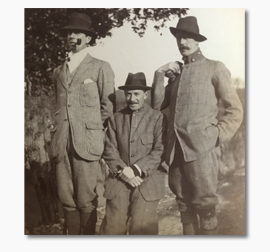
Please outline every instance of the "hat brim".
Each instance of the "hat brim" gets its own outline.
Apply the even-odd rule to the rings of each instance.
[[[189,37],[194,39],[199,42],[202,42],[208,39],[204,36],[200,34],[195,33],[186,31],[172,27],[170,27],[170,30],[172,34],[176,37],[178,36],[176,35],[180,35],[185,37]]]
[[[73,25],[68,25],[70,26],[66,26],[60,29],[63,31],[73,30],[80,31],[83,33],[86,33],[87,35],[91,35],[95,37],[96,37],[96,35],[94,31],[88,29],[84,29],[79,26]]]
[[[145,86],[119,86],[118,89],[123,90],[143,90],[145,91],[153,89],[151,88],[153,87]]]

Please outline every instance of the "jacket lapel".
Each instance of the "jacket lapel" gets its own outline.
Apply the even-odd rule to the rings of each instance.
[[[67,72],[66,74],[67,68],[66,70],[67,66],[65,61],[64,64],[60,67],[59,72],[59,77],[63,85],[66,89],[68,88],[67,77]]]

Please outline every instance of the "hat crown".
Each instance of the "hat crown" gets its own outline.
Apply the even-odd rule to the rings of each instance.
[[[125,83],[125,86],[146,86],[146,79],[144,73],[140,72],[138,73],[134,73],[136,74],[129,73],[127,79]]]
[[[92,23],[90,18],[87,14],[75,12],[71,14],[69,18],[66,26],[61,29],[68,30],[79,30],[81,31],[93,33],[92,28]]]
[[[180,18],[179,20],[176,28],[187,32],[191,32],[194,33],[199,34],[199,28],[198,26],[196,17],[190,16],[191,17]]]
[[[144,73],[143,72],[139,72],[134,74],[133,73],[129,73],[124,86],[120,86],[119,89],[126,90],[136,90],[134,89],[143,90],[148,90],[152,88],[150,87],[148,87],[146,83],[146,78]]]
[[[199,28],[196,17],[192,16],[187,16],[189,17],[181,18],[180,18],[177,24],[176,28],[172,27],[170,27],[170,30],[172,34],[176,37],[180,36],[178,35],[185,37],[189,37],[201,42],[206,40],[206,37],[200,34]]]

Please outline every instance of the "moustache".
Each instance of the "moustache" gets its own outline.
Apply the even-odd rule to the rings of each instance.
[[[128,102],[129,105],[139,104],[137,102]]]
[[[180,50],[186,49],[189,50],[190,48],[186,46],[179,47]]]

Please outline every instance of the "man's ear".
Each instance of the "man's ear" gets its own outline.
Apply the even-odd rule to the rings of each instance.
[[[145,91],[144,94],[144,98],[145,100],[148,96],[148,91]]]
[[[89,44],[92,39],[92,37],[90,36],[86,36],[86,44]]]

